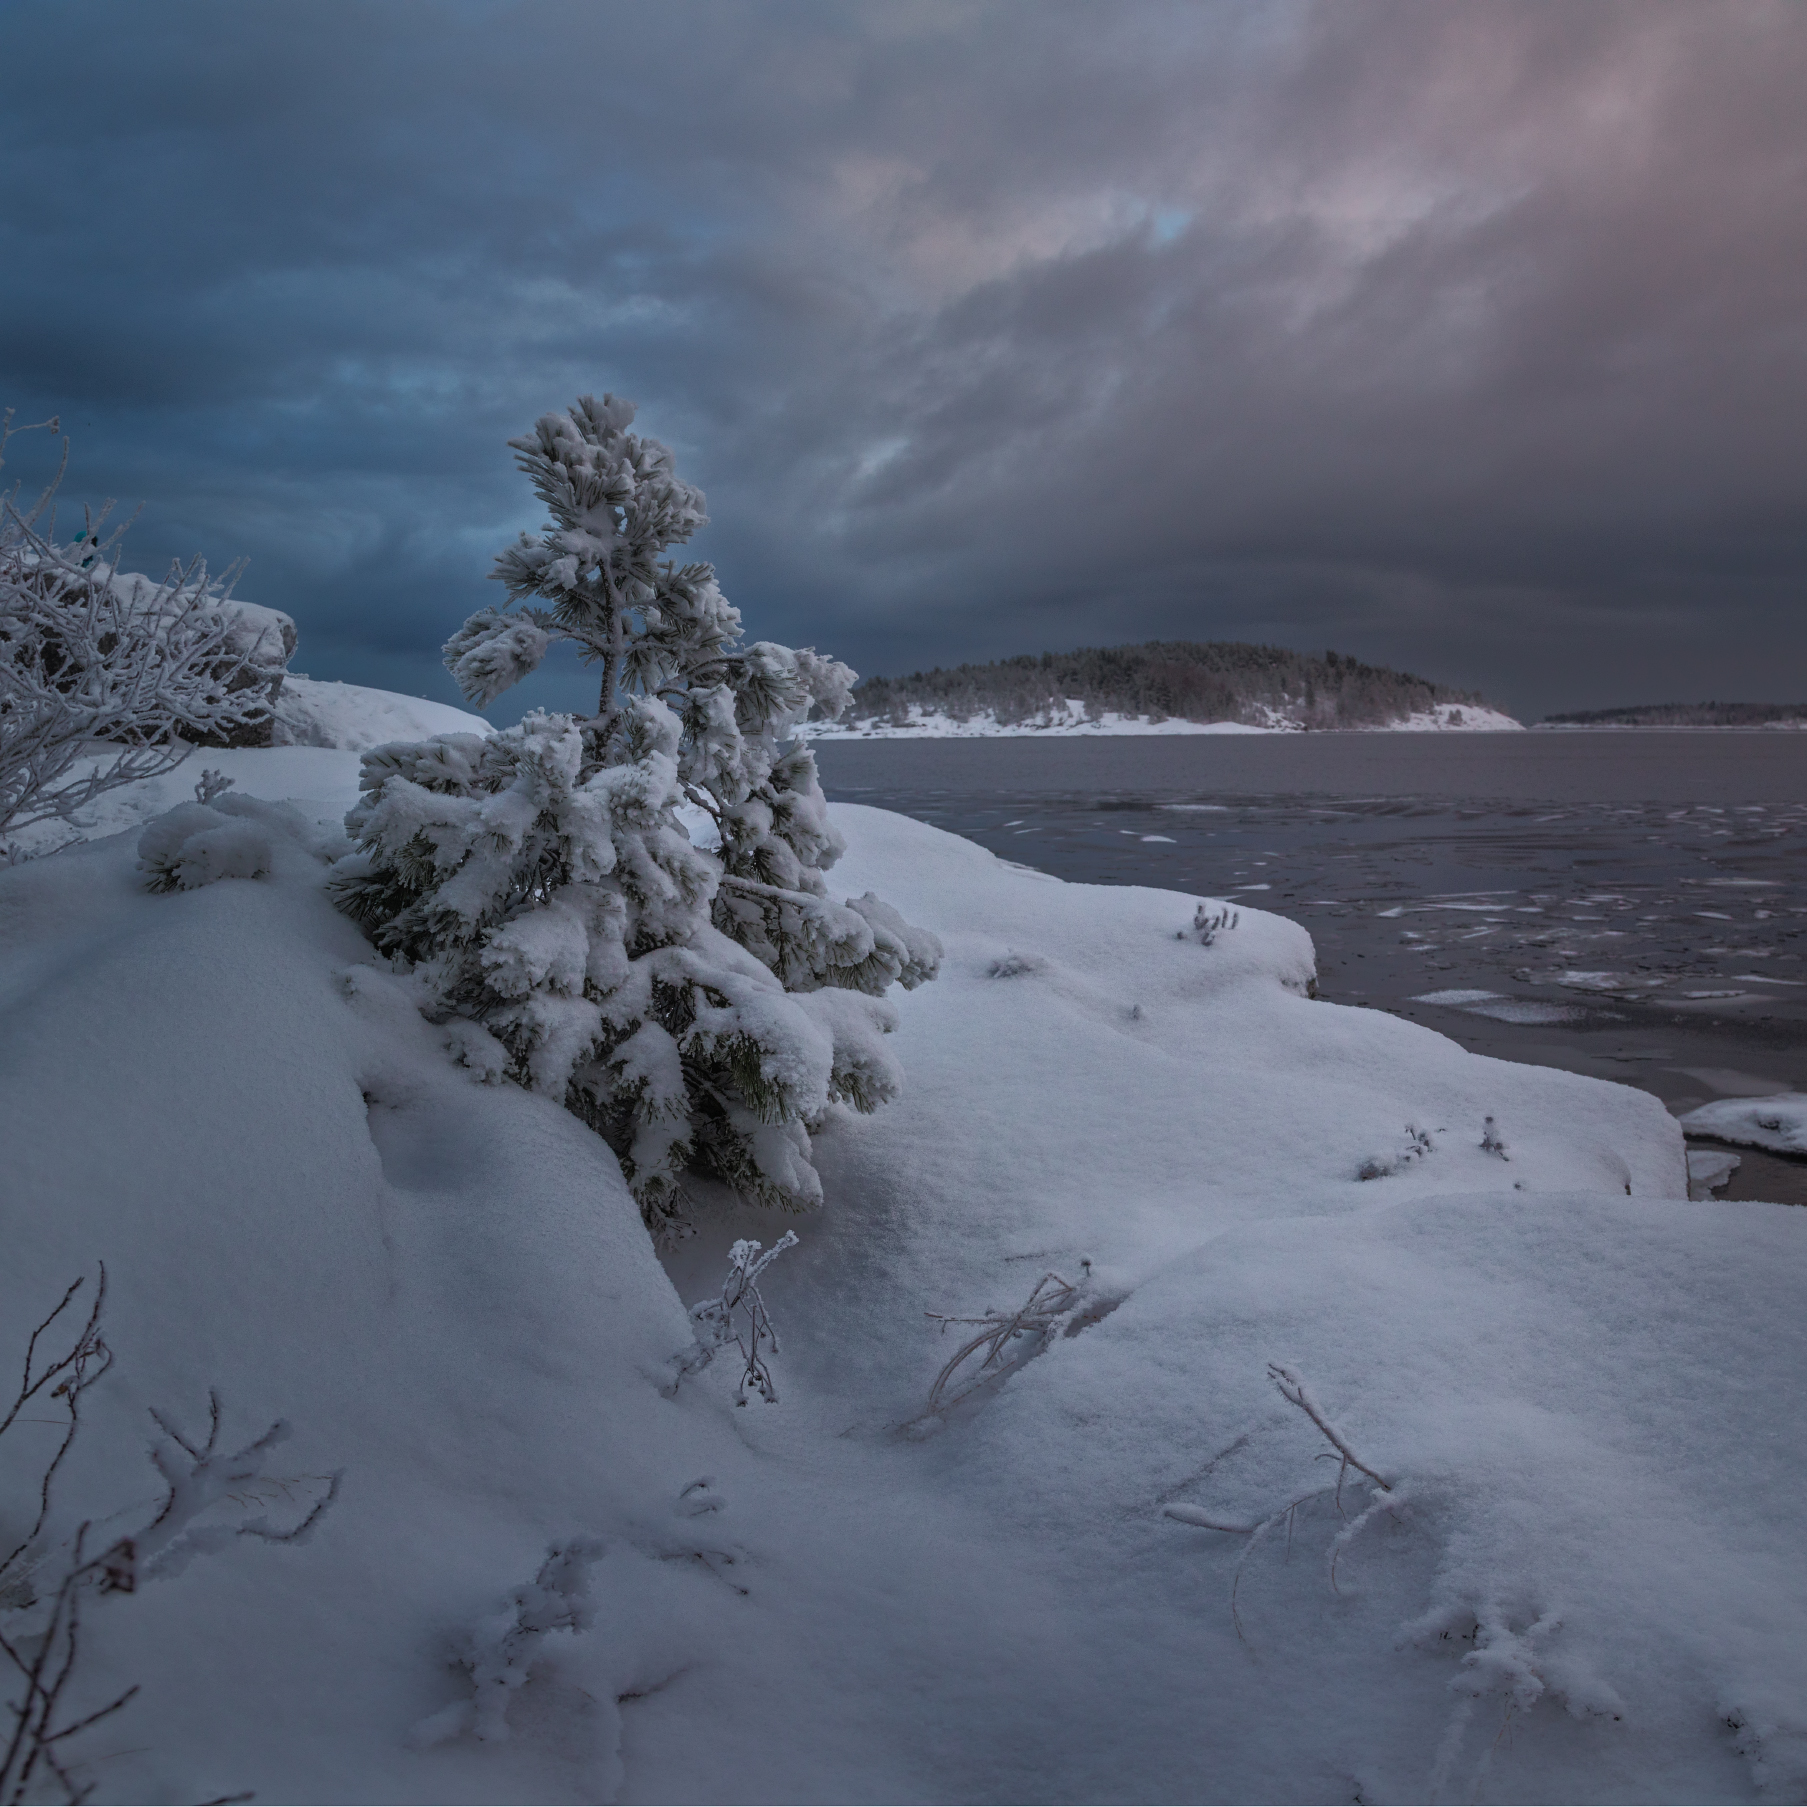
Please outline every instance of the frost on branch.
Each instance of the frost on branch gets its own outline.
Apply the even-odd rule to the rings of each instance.
[[[945,1329],[950,1325],[977,1326],[976,1334],[965,1340],[943,1366],[931,1388],[925,1413],[915,1424],[926,1431],[940,1425],[944,1414],[1042,1352],[1055,1332],[1078,1309],[1084,1289],[1049,1271],[1036,1283],[1024,1305],[1013,1312],[990,1311],[978,1318],[954,1318],[935,1313],[925,1314]]]
[[[457,735],[378,749],[364,758],[363,799],[346,820],[358,851],[334,870],[332,893],[385,953],[415,965],[442,1020],[470,1019],[507,1050],[506,1076],[567,1104],[614,1148],[649,1226],[664,1235],[682,1227],[684,1171],[711,1173],[755,1202],[797,1209],[821,1200],[809,1139],[833,1103],[868,1112],[898,1093],[900,1073],[879,1042],[895,1021],[881,994],[934,977],[941,945],[874,895],[836,902],[823,877],[841,853],[809,751],[790,736],[808,714],[843,710],[854,674],[812,650],[740,641],[740,621],[706,564],[675,565],[659,555],[704,523],[702,495],[677,477],[667,448],[630,434],[633,405],[607,396],[546,417],[512,447],[552,517],[537,539],[524,536],[496,562],[509,602],[480,612],[446,645],[447,662],[472,700],[487,701],[535,667],[551,639],[567,640],[602,671],[597,713],[589,718],[537,714],[489,740]],[[694,849],[676,813],[686,805],[703,808],[719,831],[714,852]]]
[[[106,791],[169,771],[187,757],[190,743],[247,745],[266,735],[291,644],[285,616],[236,604],[200,561],[177,569],[160,585],[116,569],[123,528],[104,533],[105,511],[72,542],[56,538],[51,507],[60,473],[30,510],[21,512],[17,491],[0,496],[0,836],[52,818],[66,821]],[[12,429],[10,412],[0,419],[0,463]]]
[[[591,1568],[605,1553],[605,1545],[598,1539],[580,1538],[551,1549],[532,1583],[517,1589],[507,1605],[460,1639],[454,1660],[470,1677],[472,1693],[419,1723],[411,1736],[417,1747],[430,1747],[469,1732],[490,1743],[509,1739],[508,1709],[553,1634],[579,1635],[593,1623],[596,1607],[591,1592]]]
[[[210,1428],[205,1443],[192,1442],[159,1413],[151,1413],[162,1435],[150,1456],[167,1489],[156,1516],[134,1534],[97,1537],[92,1518],[64,1529],[54,1508],[55,1483],[82,1426],[82,1398],[110,1369],[114,1359],[100,1332],[108,1288],[103,1264],[85,1320],[57,1356],[57,1325],[87,1282],[78,1278],[29,1336],[15,1398],[0,1420],[0,1440],[21,1423],[60,1425],[61,1434],[30,1488],[35,1515],[22,1536],[0,1555],[0,1660],[16,1694],[8,1694],[11,1730],[0,1734],[0,1802],[42,1799],[53,1789],[71,1804],[88,1798],[93,1785],[80,1782],[76,1739],[127,1706],[139,1691],[136,1685],[97,1705],[83,1683],[85,1609],[91,1598],[136,1591],[142,1582],[176,1574],[195,1556],[247,1537],[275,1543],[305,1542],[337,1497],[341,1475],[272,1476],[266,1472],[267,1454],[289,1436],[281,1421],[235,1453],[220,1452],[220,1396],[210,1393]],[[272,1509],[295,1521],[284,1528],[271,1521]]]
[[[743,1368],[737,1386],[736,1405],[746,1405],[749,1385],[768,1403],[778,1402],[774,1380],[763,1358],[762,1349],[777,1353],[780,1345],[757,1283],[760,1275],[782,1252],[798,1244],[796,1233],[789,1231],[765,1253],[757,1240],[737,1240],[728,1252],[729,1270],[719,1295],[693,1304],[689,1313],[697,1332],[695,1345],[679,1363],[679,1381],[707,1366],[718,1352],[732,1343],[742,1356]]]
[[[1332,1423],[1297,1371],[1279,1364],[1270,1364],[1267,1372],[1284,1399],[1304,1413],[1332,1447],[1339,1464],[1334,1483],[1305,1490],[1254,1524],[1236,1523],[1210,1511],[1183,1502],[1165,1505],[1165,1517],[1200,1528],[1248,1538],[1234,1569],[1230,1599],[1232,1620],[1239,1638],[1247,1638],[1239,1607],[1240,1587],[1249,1558],[1273,1530],[1285,1525],[1289,1551],[1297,1514],[1305,1506],[1329,1497],[1343,1523],[1331,1542],[1327,1556],[1327,1578],[1332,1591],[1339,1591],[1338,1572],[1340,1560],[1357,1538],[1382,1512],[1397,1516],[1409,1496],[1404,1486],[1386,1479],[1355,1453],[1346,1437]],[[1344,1505],[1344,1490],[1352,1469],[1372,1483],[1368,1503],[1351,1517]]]

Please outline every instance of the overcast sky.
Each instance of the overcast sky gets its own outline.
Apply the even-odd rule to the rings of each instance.
[[[1330,647],[1482,691],[1519,714],[1656,699],[1807,700],[1807,7],[1793,0],[1269,4],[450,4],[6,4],[0,22],[0,397],[29,419],[56,411],[74,442],[67,496],[144,502],[131,563],[249,559],[239,592],[296,616],[300,670],[453,699],[437,647],[470,609],[501,596],[484,578],[496,550],[538,515],[503,441],[582,392],[625,394],[709,497],[712,523],[697,541],[754,636],[820,646],[869,673],[1160,636]],[[553,673],[513,692],[514,708],[575,702],[590,686]],[[40,475],[47,447],[15,439],[4,481]]]

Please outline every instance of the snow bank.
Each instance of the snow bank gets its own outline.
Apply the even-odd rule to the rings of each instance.
[[[316,800],[268,822],[269,874],[150,896],[129,834],[0,871],[0,1142],[7,1154],[0,1302],[13,1349],[71,1277],[107,1262],[115,1369],[98,1387],[59,1498],[128,1530],[155,1508],[147,1405],[194,1429],[218,1385],[234,1449],[281,1415],[294,1424],[262,1501],[211,1510],[299,1514],[340,1469],[340,1496],[304,1545],[240,1540],[91,1608],[84,1701],[136,1680],[145,1694],[79,1745],[99,1799],[864,1799],[1740,1799],[1807,1788],[1803,1457],[1777,1410],[1803,1380],[1807,1217],[1781,1207],[1689,1203],[1680,1132],[1653,1098],[1582,1077],[1474,1057],[1417,1024],[1312,1000],[1310,939],[1281,918],[1151,890],[1067,886],[904,818],[838,805],[844,891],[876,890],[947,943],[943,977],[897,1001],[905,1098],[866,1119],[835,1107],[817,1142],[828,1207],[781,1223],[718,1198],[662,1272],[605,1148],[561,1108],[465,1069],[319,889],[321,847],[356,783],[353,754],[301,748],[212,756],[249,793]],[[775,1405],[736,1409],[726,1362],[671,1390],[692,1301],[718,1289],[728,1242],[790,1227],[803,1237],[761,1279],[781,1336]],[[924,1416],[934,1377],[980,1318],[1019,1307],[1048,1270],[1062,1304],[954,1405]],[[1268,1377],[1283,1364],[1379,1488]],[[11,1436],[0,1530],[23,1509]]]
[[[292,673],[286,676],[275,709],[274,745],[281,747],[321,747],[362,751],[394,740],[426,738],[441,733],[490,733],[490,724],[483,718],[448,705],[362,686],[316,680]]]
[[[1795,1093],[1752,1098],[1723,1099],[1698,1107],[1679,1119],[1686,1134],[1711,1137],[1721,1141],[1793,1155],[1807,1155],[1807,1095]]]
[[[1525,725],[1501,711],[1477,704],[1440,704],[1388,726],[1389,731],[1462,731],[1483,732],[1522,731]]]

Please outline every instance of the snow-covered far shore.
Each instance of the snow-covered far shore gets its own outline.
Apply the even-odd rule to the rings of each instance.
[[[1648,1094],[1548,1068],[1485,1059],[1398,1017],[1314,1000],[1310,936],[1278,915],[1148,888],[1066,885],[903,816],[842,804],[835,896],[874,889],[945,942],[942,976],[896,1001],[905,1096],[867,1118],[833,1105],[814,1140],[826,1207],[780,1218],[703,1189],[696,1236],[660,1262],[606,1145],[560,1106],[459,1064],[460,1041],[325,896],[322,879],[360,768],[355,751],[303,746],[202,755],[69,849],[0,870],[0,1356],[11,1360],[66,1285],[105,1261],[112,1370],[90,1391],[56,1526],[130,1536],[158,1509],[147,1407],[203,1439],[212,1387],[234,1451],[283,1418],[293,1431],[252,1481],[215,1494],[162,1566],[87,1606],[76,1714],[138,1684],[129,1707],[65,1750],[98,1801],[323,1800],[1791,1799],[1807,1788],[1807,1453],[1777,1426],[1807,1378],[1807,1214],[1776,1205],[1689,1203],[1680,1128]],[[190,790],[203,762],[267,799],[265,875],[155,896],[137,866],[139,825]],[[779,1403],[737,1408],[727,1360],[678,1383],[691,1303],[719,1289],[731,1240],[801,1237],[765,1274]],[[37,1472],[10,1434],[0,1532],[29,1521]],[[304,1543],[271,1544],[325,1496],[338,1490]]]
[[[1082,701],[1069,699],[1064,711],[1049,711],[1022,721],[1000,723],[989,710],[960,718],[910,705],[908,721],[896,722],[888,717],[806,724],[797,732],[808,739],[878,739],[1108,736],[1293,733],[1311,731],[1305,723],[1270,709],[1263,724],[1222,721],[1205,723],[1175,718],[1154,719],[1111,712],[1089,717]],[[1400,720],[1357,732],[1483,732],[1522,731],[1524,725],[1504,713],[1484,706],[1443,704]]]

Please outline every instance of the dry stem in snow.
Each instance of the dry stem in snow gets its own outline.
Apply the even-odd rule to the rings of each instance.
[[[1206,905],[1201,903],[1197,908],[1192,928],[1194,934],[1201,945],[1207,947],[1214,945],[1218,935],[1225,930],[1232,930],[1239,926],[1240,913],[1232,911],[1228,905],[1221,906],[1216,912],[1211,912]]]
[[[1271,1363],[1267,1372],[1284,1398],[1303,1412],[1331,1444],[1340,1462],[1335,1483],[1305,1491],[1253,1526],[1225,1521],[1184,1503],[1166,1505],[1165,1515],[1183,1523],[1249,1538],[1234,1570],[1231,1594],[1232,1617],[1238,1636],[1247,1641],[1239,1610],[1239,1587],[1247,1560],[1268,1534],[1282,1523],[1286,1525],[1289,1550],[1297,1510],[1313,1500],[1333,1495],[1337,1511],[1347,1520],[1332,1542],[1328,1556],[1328,1578],[1333,1591],[1338,1591],[1337,1568],[1341,1556],[1379,1512],[1397,1509],[1405,1497],[1403,1490],[1357,1456],[1345,1437],[1336,1429],[1295,1369]],[[1343,1486],[1351,1467],[1374,1483],[1369,1505],[1350,1520],[1343,1506]]]
[[[931,1388],[924,1419],[932,1419],[969,1397],[982,1385],[1041,1350],[1051,1332],[1076,1304],[1081,1290],[1051,1271],[1040,1278],[1022,1307],[1013,1312],[989,1312],[980,1318],[957,1318],[935,1313],[924,1314],[945,1328],[950,1324],[979,1325],[978,1333],[963,1343],[943,1367]],[[961,1385],[950,1394],[949,1389],[960,1369],[983,1349],[984,1357]]]
[[[760,1241],[735,1241],[729,1253],[729,1270],[719,1296],[692,1305],[690,1315],[697,1328],[697,1342],[680,1367],[679,1380],[707,1366],[718,1351],[732,1342],[743,1356],[743,1370],[737,1388],[737,1405],[745,1406],[749,1384],[770,1404],[778,1401],[773,1378],[761,1355],[762,1345],[776,1354],[780,1347],[757,1283],[759,1275],[778,1255],[799,1242],[796,1233],[789,1231],[762,1255]]]
[[[114,1538],[95,1551],[94,1520],[86,1519],[62,1542],[46,1538],[55,1479],[81,1425],[81,1396],[111,1368],[113,1358],[99,1331],[108,1282],[102,1265],[88,1317],[66,1353],[39,1366],[39,1346],[86,1282],[79,1278],[30,1336],[16,1397],[0,1423],[0,1438],[21,1422],[26,1405],[60,1403],[66,1415],[62,1436],[38,1483],[36,1514],[27,1533],[0,1560],[0,1652],[24,1690],[7,1704],[13,1720],[0,1761],[0,1802],[19,1803],[51,1784],[72,1804],[89,1793],[72,1772],[71,1740],[125,1707],[139,1691],[136,1685],[72,1719],[64,1710],[66,1695],[79,1693],[85,1595],[134,1592],[140,1580],[172,1574],[194,1556],[245,1535],[286,1544],[307,1538],[337,1495],[340,1476],[273,1478],[264,1472],[264,1456],[290,1433],[282,1422],[232,1456],[218,1454],[221,1408],[217,1393],[210,1394],[210,1433],[198,1448],[153,1410],[165,1438],[151,1454],[168,1490],[155,1518],[136,1535]],[[313,1481],[325,1487],[303,1518],[289,1530],[277,1530],[265,1515],[241,1523],[195,1526],[198,1516],[222,1502],[264,1501],[271,1492],[291,1499],[297,1486]]]

